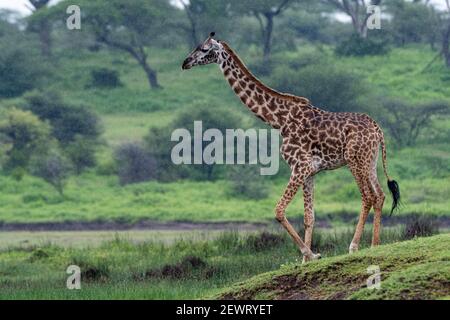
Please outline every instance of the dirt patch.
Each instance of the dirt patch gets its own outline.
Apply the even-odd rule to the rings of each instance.
[[[183,258],[181,262],[174,264],[166,264],[160,268],[148,270],[141,275],[134,275],[135,280],[142,280],[155,278],[160,279],[184,279],[189,278],[206,279],[210,278],[219,271],[218,269],[208,265],[206,261],[196,256],[188,256]]]

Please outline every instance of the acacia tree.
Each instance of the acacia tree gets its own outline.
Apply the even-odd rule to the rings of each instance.
[[[439,12],[438,17],[438,26],[436,31],[436,35],[440,33],[441,39],[441,48],[437,55],[427,64],[423,71],[426,71],[438,58],[442,56],[447,67],[450,68],[450,0],[445,0],[446,10]]]
[[[232,15],[229,4],[227,0],[179,0],[179,2],[183,7],[183,12],[185,13],[187,20],[187,24],[182,24],[179,26],[187,32],[189,40],[189,44],[193,47],[197,46],[203,39],[202,38],[205,34],[209,34],[212,30],[220,30],[220,34],[224,34],[231,24],[229,19],[232,19]]]
[[[41,45],[41,51],[44,56],[49,57],[51,56],[52,39],[51,38],[51,19],[48,19],[48,16],[44,13],[48,7],[47,6],[50,0],[29,0],[30,5],[28,7],[33,13],[29,19],[28,27],[30,31],[35,32],[38,34]]]
[[[448,103],[438,101],[411,106],[411,105],[399,100],[388,100],[383,102],[383,107],[386,111],[381,114],[381,120],[383,124],[389,132],[391,136],[399,146],[413,146],[416,142],[419,136],[425,129],[430,127],[430,122],[437,116],[448,116],[450,110],[450,106]]]
[[[80,3],[83,15],[82,23],[88,26],[91,31],[99,42],[111,48],[119,50],[127,53],[132,56],[145,72],[150,86],[153,89],[161,87],[158,81],[157,72],[150,64],[148,60],[149,55],[146,49],[146,47],[151,45],[162,34],[167,31],[172,13],[175,8],[171,6],[168,0],[135,0],[131,1],[111,0],[107,1],[95,0],[85,0]]]
[[[444,57],[445,62],[447,67],[450,68],[450,0],[444,0],[446,1],[447,13],[443,13],[441,17],[442,25],[443,25],[442,38],[442,54]]]
[[[260,0],[248,1],[234,0],[230,2],[236,12],[246,14],[255,17],[259,23],[261,44],[263,49],[263,62],[266,64],[270,63],[272,48],[272,43],[275,19],[291,6],[299,0]]]
[[[367,38],[367,21],[370,16],[367,12],[368,5],[380,5],[383,0],[321,0],[327,3],[335,7],[335,8],[349,16],[351,19],[353,28],[356,33],[362,38]]]

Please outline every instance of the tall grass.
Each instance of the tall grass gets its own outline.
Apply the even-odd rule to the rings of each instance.
[[[221,288],[263,272],[277,269],[282,265],[297,263],[301,260],[298,250],[284,231],[273,232],[251,233],[225,232],[212,240],[195,240],[180,239],[169,245],[153,241],[134,243],[129,239],[118,237],[97,247],[75,248],[61,248],[55,245],[45,245],[25,250],[10,248],[0,252],[0,271],[1,299],[30,298],[92,299],[97,298],[145,298],[152,299],[197,298],[214,293]],[[314,251],[319,252],[324,256],[329,256],[346,253],[354,230],[346,229],[337,230],[317,230],[314,235]],[[80,266],[82,273],[82,290],[74,291],[65,290],[66,268],[73,264]],[[401,228],[385,228],[382,233],[382,242],[387,243],[401,240],[403,236]],[[362,248],[370,245],[370,230],[363,234]]]

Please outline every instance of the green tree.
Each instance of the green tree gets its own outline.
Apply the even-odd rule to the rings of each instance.
[[[30,158],[37,153],[41,153],[47,148],[50,137],[50,126],[28,111],[12,108],[6,112],[5,118],[0,123],[0,135],[1,143],[5,145],[4,156],[5,162],[3,166],[5,170],[10,171],[20,167],[25,170],[28,166]]]
[[[227,0],[180,0],[180,2],[183,7],[187,20],[187,24],[181,24],[182,28],[188,33],[189,43],[192,47],[195,47],[202,41],[204,36],[215,30],[220,31],[220,34],[225,34],[232,24],[232,20],[234,17]]]
[[[9,98],[19,96],[28,90],[35,88],[41,84],[43,78],[47,73],[38,48],[38,44],[31,35],[28,35],[22,31],[20,23],[10,23],[11,17],[9,14],[0,12],[0,98]]]
[[[399,146],[411,146],[415,145],[419,137],[426,129],[431,127],[432,120],[440,116],[448,116],[450,112],[450,106],[447,102],[441,101],[435,101],[427,103],[412,105],[400,100],[385,100],[383,103],[383,107],[385,111],[381,113],[381,121],[384,127],[389,131],[390,135]]]
[[[25,102],[22,108],[30,111],[37,115],[42,121],[48,121],[51,125],[52,136],[56,138],[65,154],[72,162],[75,169],[76,173],[80,173],[86,168],[94,166],[96,162],[95,153],[100,141],[100,135],[102,131],[99,117],[85,106],[72,105],[65,103],[59,94],[52,92],[45,92],[41,93],[33,92],[25,95]]]
[[[381,5],[382,0],[321,0],[325,3],[327,3],[332,6],[339,11],[347,15],[351,18],[352,25],[355,33],[357,34],[362,38],[366,38],[368,29],[367,28],[367,23],[370,13],[367,13],[367,7],[370,5]]]
[[[28,19],[28,30],[29,30],[38,34],[41,45],[41,51],[44,56],[49,57],[51,56],[52,46],[52,40],[51,36],[52,26],[52,21],[47,14],[49,13],[48,6],[50,0],[29,0],[30,5],[28,6],[33,13]]]
[[[275,19],[284,13],[291,5],[300,0],[257,0],[251,1],[229,0],[234,12],[253,16],[258,21],[260,30],[260,40],[263,56],[263,63],[267,65],[271,62],[270,61],[272,51],[273,31],[274,31]]]
[[[392,15],[392,19],[389,25],[391,29],[395,40],[397,44],[402,45],[409,43],[427,42],[434,46],[434,44],[438,39],[438,33],[439,23],[437,11],[433,7],[419,1],[411,2],[407,2],[403,0],[395,0],[387,3],[388,12]]]
[[[282,91],[308,97],[315,106],[331,111],[362,111],[362,105],[361,100],[368,92],[368,88],[364,81],[362,81],[358,75],[345,69],[336,67],[322,59],[301,68],[297,70],[294,65],[283,65],[274,69],[271,79],[276,87]]]
[[[189,178],[203,180],[215,180],[218,176],[217,164],[182,165],[178,166],[173,164],[171,158],[172,147],[179,143],[170,141],[172,132],[176,129],[181,128],[187,129],[191,135],[191,151],[193,147],[194,140],[193,136],[194,130],[194,121],[202,121],[202,127],[203,131],[212,128],[218,129],[224,134],[226,129],[240,128],[241,121],[238,116],[227,111],[215,108],[213,109],[208,106],[198,105],[182,111],[178,114],[170,125],[160,128],[152,128],[149,133],[145,138],[145,148],[156,161],[158,169],[157,170],[159,180],[175,180],[181,178]],[[202,146],[202,153],[206,146],[209,142],[204,142]]]
[[[157,75],[157,71],[151,65],[148,58],[149,55],[146,46],[151,46],[161,35],[165,33],[172,22],[171,18],[176,9],[170,5],[169,0],[135,0],[131,1],[113,0],[106,1],[96,0],[83,0],[78,3],[82,8],[83,16],[83,25],[87,26],[91,32],[95,35],[97,41],[111,48],[125,52],[131,56],[140,66],[144,70],[151,88],[160,88]],[[67,6],[70,1],[64,1],[61,6]]]
[[[63,156],[59,150],[55,148],[52,148],[46,152],[34,155],[30,162],[30,171],[33,175],[41,178],[54,187],[57,192],[62,196],[65,183],[70,174],[71,167],[69,161]]]

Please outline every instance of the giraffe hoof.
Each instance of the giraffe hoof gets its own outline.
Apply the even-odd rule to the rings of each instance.
[[[309,261],[320,259],[321,259],[321,257],[320,253],[316,254],[313,254],[309,256],[303,256],[302,264],[304,264]]]
[[[351,244],[349,248],[349,254],[351,254],[358,251],[358,246],[353,244]]]

